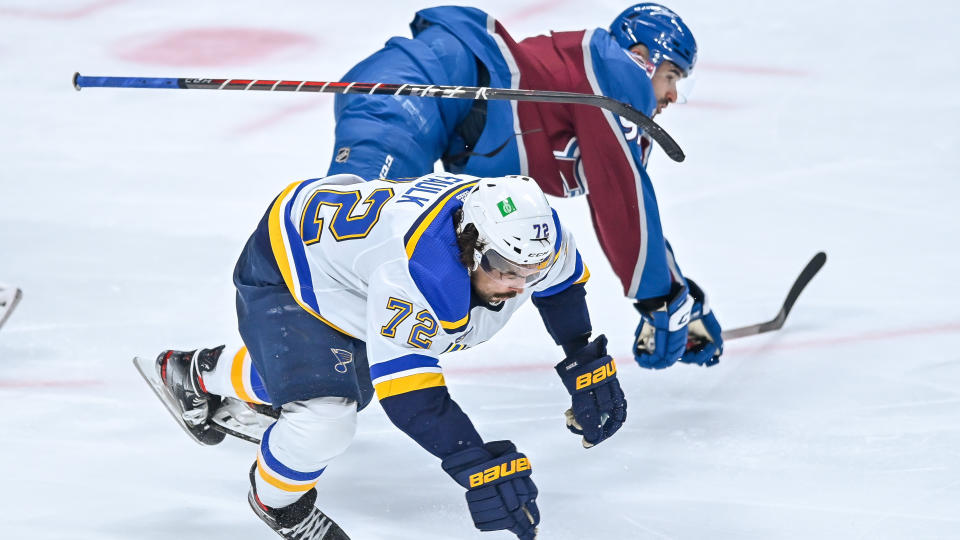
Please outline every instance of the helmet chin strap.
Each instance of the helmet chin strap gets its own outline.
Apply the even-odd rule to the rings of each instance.
[[[469,270],[472,272],[476,271],[480,266],[482,258],[482,254],[479,249],[474,248],[473,253],[473,263]]]

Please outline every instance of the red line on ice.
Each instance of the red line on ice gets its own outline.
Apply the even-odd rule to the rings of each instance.
[[[100,386],[104,382],[100,380],[0,380],[0,389],[16,389],[39,388],[70,388]]]
[[[955,333],[960,332],[960,323],[947,323],[943,324],[925,327],[896,329],[866,332],[857,334],[784,343],[772,343],[767,345],[749,346],[739,346],[732,344],[726,347],[727,351],[731,353],[749,353],[825,347],[870,341],[885,340],[924,335]],[[514,364],[481,367],[445,368],[445,372],[452,374],[490,374],[510,372],[518,372],[541,371],[552,369],[553,365],[543,364]],[[617,358],[618,363],[622,365],[633,364],[632,358]]]
[[[41,10],[10,7],[0,7],[0,15],[5,15],[39,19],[75,19],[85,17],[110,6],[126,2],[126,0],[100,0],[88,4],[71,9],[57,11],[51,10]]]
[[[701,64],[696,67],[697,70],[704,69],[710,71],[720,71],[748,75],[780,76],[789,77],[801,77],[810,76],[809,72],[803,70],[763,66],[758,66],[727,64]]]
[[[745,347],[735,347],[735,352],[761,352],[771,350],[785,350],[813,348],[870,341],[925,335],[960,332],[960,323],[948,323],[928,327],[910,328],[874,331],[857,334],[807,340],[802,341]]]

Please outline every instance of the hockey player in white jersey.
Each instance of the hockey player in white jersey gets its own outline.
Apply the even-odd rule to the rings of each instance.
[[[257,515],[285,539],[342,540],[348,536],[314,505],[317,483],[329,462],[346,450],[355,433],[357,414],[375,395],[393,423],[441,461],[442,469],[465,488],[468,509],[479,530],[509,530],[522,540],[534,540],[539,519],[531,461],[509,441],[484,441],[447,391],[439,355],[476,346],[492,337],[527,298],[532,298],[550,334],[567,356],[555,369],[571,395],[572,406],[566,413],[567,426],[588,448],[610,437],[626,420],[626,403],[603,335],[590,342],[591,326],[583,286],[589,275],[569,231],[564,228],[534,180],[524,177],[480,178],[463,175],[435,174],[415,179],[366,181],[349,174],[293,183],[274,200],[241,254],[234,273],[240,334],[246,346],[236,354],[222,354],[223,347],[188,352],[165,351],[157,358],[157,372],[184,426],[203,444],[217,444],[225,436],[210,423],[211,414],[225,396],[272,407],[278,419],[264,431],[250,475],[249,503]]]

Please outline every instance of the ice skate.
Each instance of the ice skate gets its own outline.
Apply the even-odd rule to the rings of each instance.
[[[211,413],[209,421],[215,424],[214,428],[225,433],[253,443],[259,444],[266,429],[276,421],[280,412],[268,406],[250,403],[231,397],[223,397],[219,406]]]
[[[293,504],[280,508],[271,508],[261,503],[256,493],[255,486],[256,462],[250,470],[251,488],[248,495],[248,501],[255,514],[283,538],[289,540],[350,540],[345,532],[334,522],[314,505],[317,495],[316,489],[312,488]]]
[[[222,398],[204,392],[199,377],[200,371],[211,371],[215,365],[224,346],[211,349],[203,349],[199,351],[163,351],[157,358],[153,368],[149,367],[148,362],[141,358],[134,358],[134,364],[138,370],[180,426],[198,443],[206,445],[214,445],[219,443],[226,437],[210,420],[213,412],[219,407]]]

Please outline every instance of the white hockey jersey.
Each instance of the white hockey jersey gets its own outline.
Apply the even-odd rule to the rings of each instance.
[[[278,196],[268,214],[270,247],[288,288],[301,307],[339,331],[366,342],[372,380],[379,399],[445,384],[438,355],[482,344],[502,328],[520,305],[532,296],[550,296],[589,278],[570,232],[562,227],[554,211],[556,259],[546,277],[515,297],[495,306],[478,303],[472,295],[469,273],[460,263],[453,216],[468,192],[481,180],[477,177],[439,173],[414,179],[365,181],[355,175],[339,175],[293,183]]]

